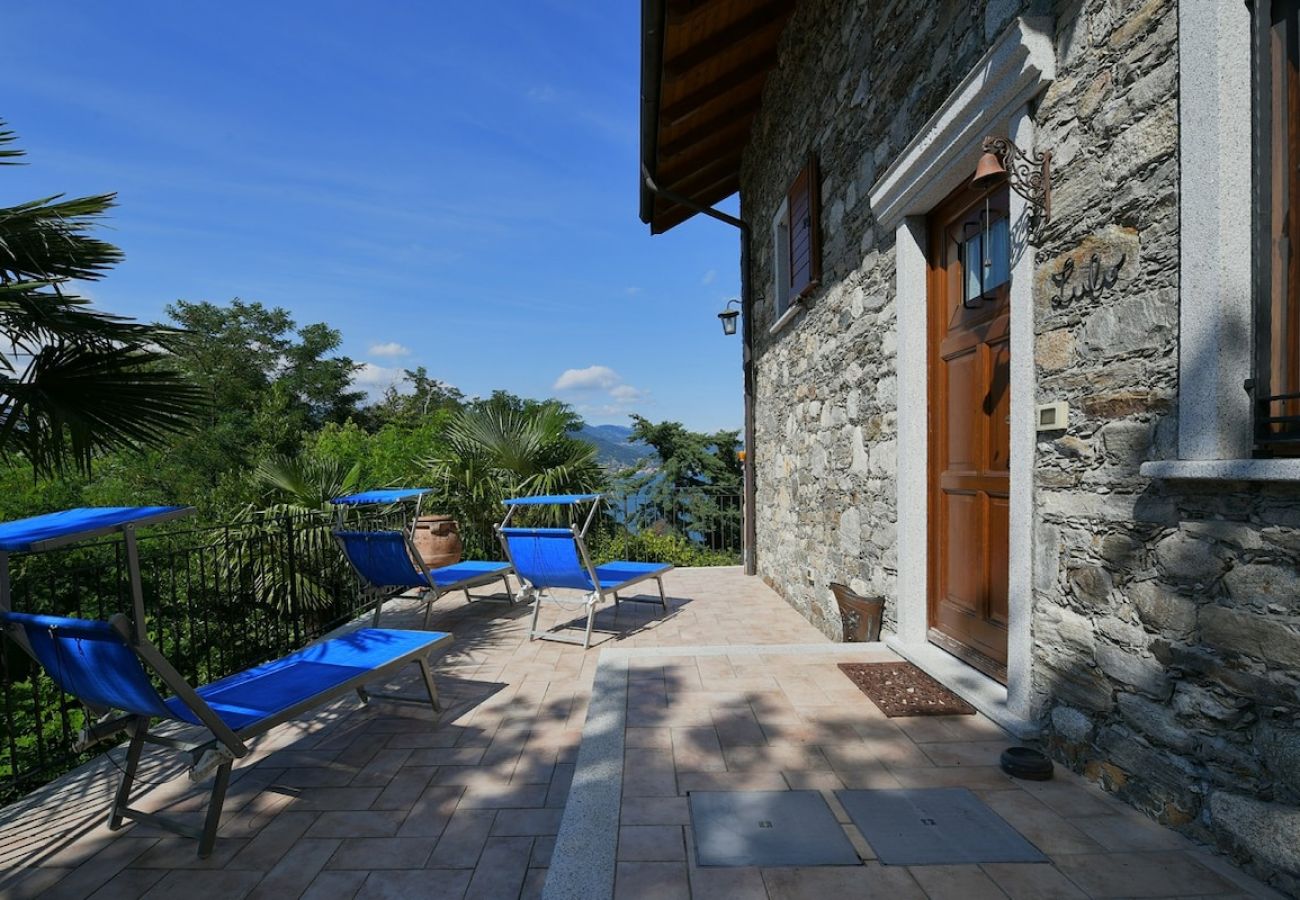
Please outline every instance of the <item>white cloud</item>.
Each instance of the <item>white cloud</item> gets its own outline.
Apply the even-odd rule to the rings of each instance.
[[[717,277],[717,272],[713,268],[705,272],[701,280],[701,285],[709,285],[715,282]]]
[[[642,291],[642,288],[635,286],[625,287],[625,293],[631,297],[639,295]]]
[[[609,390],[609,395],[617,400],[630,401],[640,399],[645,396],[645,392],[631,385],[625,384],[619,384]]]
[[[584,415],[615,416],[630,412],[634,405],[648,402],[649,396],[648,392],[625,382],[617,372],[607,366],[593,365],[585,368],[564,370],[552,386],[554,390],[578,395],[583,400],[576,405],[577,410]]]
[[[397,342],[387,342],[373,345],[368,349],[371,355],[382,357],[398,357],[410,355],[410,349],[403,345]]]
[[[380,396],[389,386],[400,386],[405,380],[405,373],[402,368],[381,366],[368,362],[363,362],[353,376],[353,384],[373,396]]]
[[[553,386],[555,391],[578,390],[591,390],[610,389],[620,384],[622,379],[616,372],[608,367],[599,365],[593,365],[583,369],[567,369],[558,377]]]

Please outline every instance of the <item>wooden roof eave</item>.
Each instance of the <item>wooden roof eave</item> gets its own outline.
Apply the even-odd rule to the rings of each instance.
[[[777,62],[777,44],[797,0],[758,0],[752,4],[737,4],[722,0],[642,0],[641,154],[640,217],[656,234],[669,229],[705,207],[712,206],[737,189],[741,156],[758,109],[767,75]]]
[[[659,99],[664,29],[666,24],[664,0],[642,0],[642,16],[641,129],[640,219],[643,223],[650,224],[654,216],[655,196],[649,184],[656,153],[656,146],[659,127]]]

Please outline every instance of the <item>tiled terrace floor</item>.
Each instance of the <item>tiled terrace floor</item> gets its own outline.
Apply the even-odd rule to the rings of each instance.
[[[601,611],[602,648],[735,647],[735,654],[690,650],[678,655],[629,656],[625,762],[616,863],[618,897],[895,897],[1272,896],[1217,858],[1069,775],[1044,785],[1012,782],[995,769],[997,754],[1010,740],[983,716],[889,721],[835,669],[835,655],[757,654],[741,645],[828,644],[823,637],[758,581],[726,569],[676,571],[667,579],[671,611],[634,603]],[[136,824],[112,834],[101,824],[115,772],[104,758],[0,813],[0,893],[4,896],[96,897],[539,897],[568,794],[601,649],[526,640],[528,610],[453,599],[441,601],[432,628],[453,632],[457,643],[435,668],[445,710],[435,723],[429,713],[382,703],[363,708],[350,699],[270,733],[236,770],[216,850],[208,861],[197,860],[194,842]],[[806,869],[702,869],[693,863],[685,795],[690,789],[818,789],[940,785],[967,785],[1052,858],[1052,864],[888,868],[875,863],[870,847],[846,824],[865,862],[862,866]],[[164,755],[141,776],[152,782],[136,806],[196,815],[205,798]],[[419,615],[408,609],[386,613],[385,625],[414,627]],[[576,614],[545,607],[551,622]]]

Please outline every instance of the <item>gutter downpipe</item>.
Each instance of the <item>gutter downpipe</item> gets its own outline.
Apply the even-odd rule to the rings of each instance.
[[[753,338],[750,267],[751,228],[748,222],[711,207],[703,206],[683,196],[659,187],[643,162],[641,169],[644,184],[649,191],[669,201],[737,228],[741,238],[741,296],[743,359],[744,411],[743,512],[743,561],[745,575],[756,575],[756,486],[754,462],[755,434]]]

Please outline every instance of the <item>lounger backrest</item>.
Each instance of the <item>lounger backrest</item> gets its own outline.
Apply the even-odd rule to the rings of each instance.
[[[429,587],[428,577],[417,568],[410,555],[406,535],[399,531],[355,532],[342,530],[333,532],[350,563],[364,581],[373,588],[396,588]]]
[[[153,686],[138,656],[119,631],[106,622],[0,611],[0,620],[7,630],[21,628],[33,653],[47,673],[63,690],[95,708],[120,710],[140,715],[168,718],[173,716]]]
[[[565,588],[588,590],[593,588],[591,577],[579,554],[576,535],[568,528],[538,528],[506,527],[500,529],[509,557],[520,577],[537,588]]]

